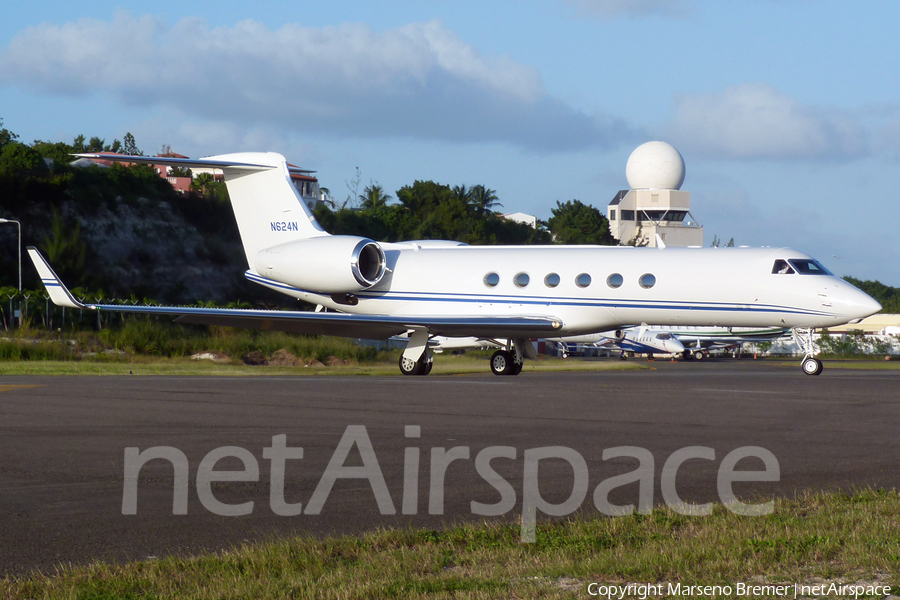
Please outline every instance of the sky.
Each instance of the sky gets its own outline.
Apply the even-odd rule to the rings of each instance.
[[[294,164],[314,171],[339,202],[351,193],[358,169],[360,185],[380,184],[389,194],[418,180],[495,189],[505,212],[525,212],[547,220],[557,201],[580,200],[604,211],[618,190],[628,189],[624,166],[633,149],[649,140],[670,142],[684,156],[692,216],[704,227],[706,246],[716,237],[749,246],[787,246],[811,254],[836,273],[900,286],[900,242],[897,235],[900,194],[900,3],[891,0],[854,2],[824,0],[524,0],[503,3],[468,0],[297,1],[97,0],[87,3],[40,1],[7,5],[0,23],[0,120],[23,141],[71,141],[78,135],[120,140],[130,131],[145,154],[156,154],[165,146],[192,158],[241,151],[278,151]]]

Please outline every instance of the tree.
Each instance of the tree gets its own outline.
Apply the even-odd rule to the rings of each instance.
[[[477,214],[481,215],[488,214],[492,214],[495,207],[503,207],[496,194],[496,191],[488,188],[480,184],[473,187],[470,192],[470,204],[474,207]]]
[[[349,194],[347,198],[340,207],[342,209],[348,206],[352,206],[360,199],[359,188],[361,177],[361,173],[358,165],[355,169],[354,177],[350,180],[345,180],[345,184],[348,188]]]
[[[77,220],[74,227],[67,226],[59,209],[54,208],[52,214],[51,233],[44,238],[43,251],[49,262],[62,274],[72,281],[80,281],[86,260],[87,246],[80,238],[81,224]]]
[[[45,169],[45,164],[40,153],[28,145],[14,141],[4,145],[0,151],[0,175],[11,176],[17,175],[28,172],[40,171]]]
[[[363,193],[358,196],[360,206],[363,210],[374,211],[386,206],[388,201],[392,199],[390,195],[385,193],[383,187],[373,183],[363,189]]]
[[[73,149],[71,145],[61,142],[53,143],[35,140],[32,146],[42,157],[52,159],[55,165],[66,165],[71,162],[72,158]]]
[[[143,152],[137,147],[135,139],[133,135],[128,131],[123,138],[123,146],[122,150],[124,154],[134,156],[143,156]]]
[[[19,136],[3,127],[3,122],[0,118],[0,151],[7,144],[17,139]]]
[[[610,233],[608,220],[600,211],[591,205],[587,205],[576,199],[562,204],[558,200],[556,208],[551,209],[552,216],[547,223],[555,241],[562,244],[586,244],[615,245],[615,240]]]
[[[191,189],[203,195],[208,195],[210,192],[215,181],[214,177],[211,173],[205,172],[197,175],[191,183]]]
[[[456,199],[464,204],[468,204],[471,200],[471,190],[467,188],[465,184],[454,187],[452,191]]]
[[[173,166],[169,168],[168,176],[173,177],[192,177],[192,172],[190,168]]]

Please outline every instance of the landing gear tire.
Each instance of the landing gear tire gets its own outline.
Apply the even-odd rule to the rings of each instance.
[[[685,360],[689,360],[693,357],[691,351],[686,349],[687,350],[684,350],[682,354],[682,358]]]
[[[520,374],[524,366],[524,363],[518,363],[514,362],[513,365],[512,371],[511,371],[510,375],[516,375]]]
[[[430,372],[433,365],[433,361],[429,361],[424,353],[423,353],[422,357],[416,361],[406,358],[401,354],[399,361],[399,366],[400,370],[403,375],[413,376],[426,375]]]
[[[692,356],[695,360],[700,361],[704,360],[706,357],[703,352],[697,351],[699,352],[694,352],[693,351]]]
[[[492,355],[490,363],[492,372],[496,375],[507,375],[518,374],[514,372],[515,366],[515,362],[511,352],[504,350],[498,350]]]
[[[805,374],[813,376],[818,375],[823,371],[823,365],[821,361],[817,359],[811,357],[807,357],[802,363],[802,369]]]

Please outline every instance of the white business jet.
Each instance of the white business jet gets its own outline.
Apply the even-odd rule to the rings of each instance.
[[[665,248],[574,246],[474,247],[447,241],[378,242],[358,236],[333,236],[322,229],[300,197],[290,178],[290,168],[283,156],[273,153],[240,153],[195,160],[151,157],[79,155],[132,163],[220,169],[224,176],[248,262],[247,279],[269,288],[328,309],[322,312],[252,310],[82,304],[72,296],[36,249],[28,250],[53,301],[58,305],[92,310],[175,315],[178,322],[381,339],[410,332],[410,340],[400,359],[400,371],[411,376],[428,373],[433,359],[426,344],[432,335],[510,340],[491,357],[491,370],[498,375],[519,374],[525,357],[535,357],[529,338],[580,335],[644,323],[731,326],[779,326],[799,330],[806,343],[802,370],[811,375],[821,373],[821,363],[812,357],[812,328],[827,327],[863,319],[882,308],[872,298],[830,273],[810,256],[787,248]]]
[[[752,328],[744,327],[703,327],[699,328],[682,326],[658,328],[664,330],[678,339],[685,346],[684,359],[702,360],[707,358],[710,350],[730,350],[738,356],[743,343],[753,343],[770,342],[782,338],[791,336],[791,330],[779,327]]]
[[[618,349],[622,351],[622,359],[625,351],[650,355],[659,354],[682,355],[686,348],[677,338],[661,328],[655,328],[644,325],[640,327],[620,329],[613,332],[608,332],[560,338],[547,338],[562,348],[562,357],[567,358],[568,354],[586,346],[601,348],[605,347]]]

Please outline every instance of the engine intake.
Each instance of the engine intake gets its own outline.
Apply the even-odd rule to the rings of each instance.
[[[257,254],[254,266],[257,273],[267,278],[301,288],[308,291],[332,294],[347,294],[371,288],[381,282],[386,270],[386,260],[384,252],[378,243],[370,239],[353,236],[324,236],[287,243],[262,250]]]

